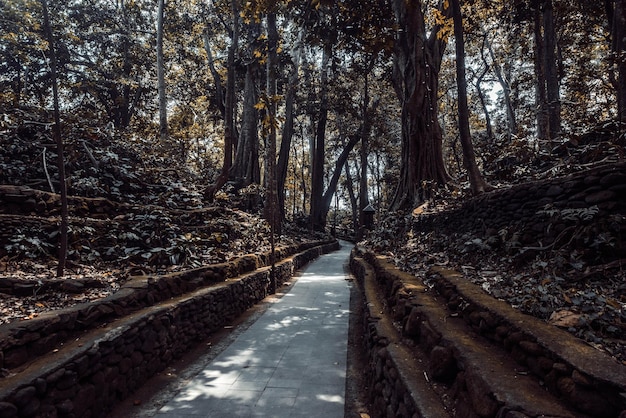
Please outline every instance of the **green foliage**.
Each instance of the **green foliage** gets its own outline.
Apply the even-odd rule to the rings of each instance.
[[[292,155],[289,168],[291,196],[306,195],[300,184],[309,180],[305,148],[320,114],[319,55],[323,45],[332,45],[334,59],[330,62],[328,141],[325,170],[330,171],[346,137],[361,129],[363,78],[369,73],[371,96],[380,102],[379,112],[372,115],[370,178],[382,206],[387,205],[398,181],[401,130],[399,104],[391,82],[394,45],[398,27],[389,2],[369,0],[360,3],[294,0],[276,2],[260,1],[243,2],[238,16],[230,16],[231,1],[223,0],[213,2],[168,0],[165,23],[165,53],[170,132],[169,140],[156,144],[155,19],[156,8],[151,0],[125,2],[60,0],[52,4],[53,28],[59,53],[62,110],[70,127],[66,137],[70,149],[80,149],[84,140],[104,167],[119,166],[119,175],[102,179],[90,164],[70,155],[73,192],[120,199],[137,191],[125,188],[125,180],[137,175],[134,160],[118,154],[118,150],[92,144],[93,132],[112,126],[148,165],[184,167],[208,183],[216,177],[223,155],[222,106],[216,96],[217,83],[224,84],[227,71],[225,57],[231,41],[234,18],[243,24],[235,64],[237,103],[243,103],[243,68],[253,60],[263,64],[266,54],[263,15],[271,11],[278,14],[279,34],[278,97],[278,116],[271,121],[259,104],[257,128],[260,133],[264,126],[282,127],[288,77],[298,59],[295,141],[301,141],[299,161]],[[608,54],[606,15],[602,7],[586,2],[555,2],[559,43],[564,134],[557,144],[540,144],[535,137],[535,78],[533,72],[532,2],[519,0],[512,2],[463,2],[468,79],[471,129],[481,168],[494,184],[516,182],[543,175],[554,175],[577,161],[564,161],[563,148],[574,142],[590,121],[607,120],[615,116],[615,103]],[[7,0],[0,3],[0,102],[4,110],[25,107],[45,111],[51,94],[45,58],[47,46],[41,35],[41,7],[36,0]],[[452,48],[448,48],[439,73],[439,112],[444,132],[444,154],[447,166],[461,188],[465,187],[462,156],[457,142],[456,89]],[[450,35],[451,23],[446,5],[441,9],[436,1],[417,2],[426,15],[426,33],[435,29],[440,40]],[[209,70],[202,35],[208,34],[219,80]],[[15,126],[24,117],[7,110],[0,121],[0,127]],[[255,68],[256,90],[262,89],[266,68]],[[590,148],[584,164],[609,156],[609,149],[596,157]],[[348,162],[357,180],[360,164],[352,156]],[[517,124],[513,126],[507,112],[505,89]],[[12,179],[19,179],[24,168],[10,167]],[[46,160],[51,164],[55,155],[48,148]],[[492,133],[488,134],[486,116],[490,116]],[[242,109],[237,109],[236,121],[242,122]],[[33,155],[41,155],[41,149],[28,148]],[[38,131],[40,144],[47,136]],[[300,207],[307,210],[305,196]],[[36,121],[50,122],[44,116]]]

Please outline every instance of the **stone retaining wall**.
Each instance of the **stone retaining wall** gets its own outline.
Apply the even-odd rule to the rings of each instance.
[[[626,211],[626,163],[598,167],[562,178],[558,178],[514,186],[507,189],[500,189],[475,197],[464,203],[460,207],[442,214],[427,214],[419,216],[414,223],[414,231],[436,231],[445,233],[462,232],[478,233],[482,237],[502,237],[506,240],[512,239],[514,232],[520,233],[515,239],[522,245],[549,245],[570,225],[594,222],[598,234],[605,231],[623,237],[626,233],[626,222],[624,218]],[[618,252],[626,250],[626,240],[622,239],[614,251]],[[612,220],[611,216],[621,217]]]
[[[380,325],[379,320],[379,315],[369,301],[366,301],[363,306],[364,311],[362,327],[366,348],[365,348],[370,368],[361,372],[367,377],[363,379],[369,383],[369,391],[368,395],[372,410],[368,412],[378,417],[406,417],[419,416],[412,400],[408,397],[403,396],[407,391],[407,385],[411,378],[400,379],[396,362],[399,357],[391,354],[387,348],[390,344],[384,332],[378,329]],[[350,264],[351,270],[362,284],[365,275],[373,273],[366,263],[352,257]],[[396,413],[401,407],[403,411],[400,415]]]
[[[20,215],[29,214],[44,216],[58,216],[60,212],[60,195],[30,188],[26,186],[6,185],[0,185],[0,213],[5,214],[16,214]],[[88,216],[96,218],[103,217],[108,217],[112,214],[126,213],[134,206],[111,201],[105,198],[90,198],[74,196],[68,196],[68,205],[70,206],[72,215],[77,216]]]
[[[437,271],[439,289],[444,298],[435,297],[412,276],[395,268],[391,262],[367,252],[362,258],[352,255],[351,270],[361,281],[369,274],[377,284],[377,292],[383,299],[383,306],[372,308],[374,294],[367,295],[364,330],[370,361],[371,399],[375,416],[393,417],[438,416],[439,413],[425,414],[420,408],[420,398],[412,388],[428,385],[428,381],[438,382],[450,410],[439,416],[484,417],[534,417],[538,412],[550,416],[584,416],[626,418],[626,367],[574,337],[535,318],[519,313],[505,303],[491,298],[470,282],[454,276],[451,272]],[[500,361],[512,363],[516,381],[504,380],[512,385],[509,389],[492,384],[498,380],[485,377],[483,369],[489,362],[488,374],[495,376]],[[535,398],[529,391],[533,387],[540,388],[535,379],[542,379],[552,398],[541,388]],[[395,332],[403,336],[393,337],[394,331],[381,325],[385,314],[393,320]],[[425,370],[411,371],[410,358],[419,358]],[[464,321],[470,331],[466,337],[458,337]],[[555,411],[579,411],[564,414],[546,411],[553,406]],[[514,390],[521,392],[521,399],[514,400]],[[506,361],[497,350],[509,356]],[[491,358],[477,356],[481,351]],[[479,342],[483,336],[490,341]],[[497,348],[486,348],[492,344]]]
[[[505,349],[517,363],[528,369],[530,373],[542,380],[549,391],[578,409],[595,417],[606,417],[617,416],[621,411],[626,417],[626,368],[610,357],[564,331],[535,318],[519,313],[508,304],[492,298],[470,283],[455,271],[435,267],[431,273],[435,279],[435,289],[444,299],[452,315],[460,315],[463,319],[475,332]]]
[[[88,330],[154,304],[208,285],[221,282],[255,270],[259,267],[267,266],[268,254],[249,254],[227,262],[160,276],[133,276],[115,293],[105,298],[93,302],[83,303],[67,309],[48,312],[30,320],[0,325],[0,369],[12,369],[56,348],[61,343]],[[89,283],[67,280],[54,280],[42,282],[0,279],[0,293],[23,295],[38,292],[54,291],[56,286],[63,290],[77,291]],[[276,249],[276,258],[280,260],[296,253],[304,251],[321,243],[305,243]]]
[[[87,418],[104,417],[116,402],[126,397],[152,376],[165,368],[167,364],[228,323],[268,295],[270,283],[270,267],[265,267],[241,277],[227,280],[137,311],[98,328],[89,330],[42,357],[24,365],[12,375],[0,380],[0,418],[27,417],[73,417]],[[290,278],[294,271],[321,254],[337,249],[339,243],[333,242],[308,249],[276,265],[276,282],[280,285]],[[141,292],[129,288],[130,293],[141,294],[144,300],[148,294],[159,294],[162,289],[167,289],[178,280],[163,280],[151,282],[147,279]],[[24,327],[23,334],[30,334],[33,341],[41,340],[41,333]],[[52,332],[63,323],[62,319],[48,323],[48,331]],[[58,317],[73,317],[72,313],[63,314],[56,313]]]

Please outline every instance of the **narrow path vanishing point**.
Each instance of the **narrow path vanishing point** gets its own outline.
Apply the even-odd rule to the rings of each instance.
[[[320,257],[304,269],[291,289],[271,306],[245,331],[209,363],[174,397],[156,412],[155,418],[214,417],[221,418],[270,417],[274,418],[305,417],[342,418],[344,414],[350,291],[344,267],[348,260],[351,247],[343,241],[341,250]]]

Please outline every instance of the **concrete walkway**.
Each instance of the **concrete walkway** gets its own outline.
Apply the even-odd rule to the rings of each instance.
[[[270,417],[274,418],[309,417],[344,418],[344,407],[350,292],[344,269],[351,247],[343,242],[340,251],[322,256],[306,267],[290,290],[267,310],[262,316],[222,352],[175,397],[158,411],[156,418],[193,417],[216,417],[221,418]]]

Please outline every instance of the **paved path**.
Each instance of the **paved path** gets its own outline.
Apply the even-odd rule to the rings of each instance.
[[[344,405],[350,293],[344,270],[351,247],[343,242],[340,251],[322,256],[306,267],[289,292],[279,299],[252,325],[210,363],[174,398],[159,410],[156,418],[193,417],[241,418],[252,417],[269,417],[273,418],[306,417],[344,418]]]

